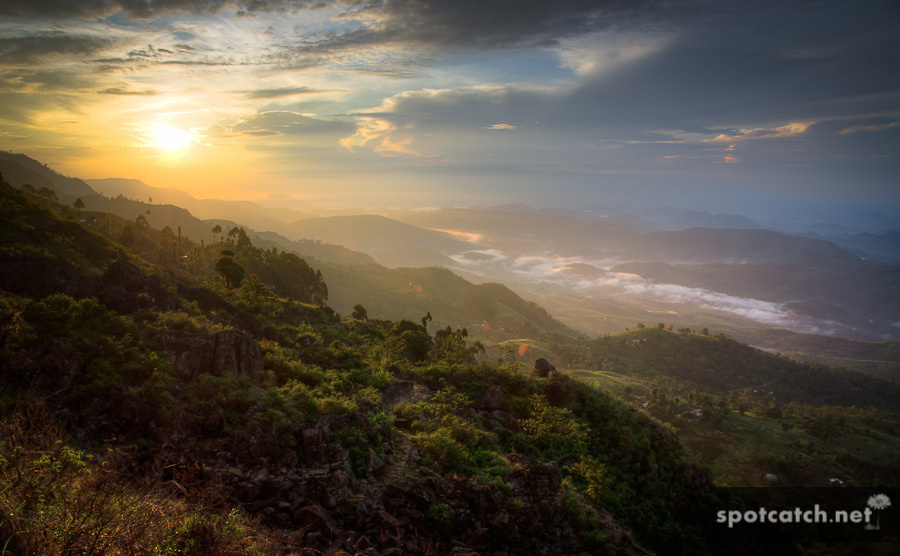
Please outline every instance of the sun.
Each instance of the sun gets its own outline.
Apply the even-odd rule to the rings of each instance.
[[[197,136],[194,132],[162,125],[160,124],[153,124],[149,131],[149,140],[146,144],[146,146],[161,148],[172,153],[183,150],[198,142]]]

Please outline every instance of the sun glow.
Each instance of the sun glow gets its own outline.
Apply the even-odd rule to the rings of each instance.
[[[171,153],[183,150],[198,142],[198,138],[195,132],[162,125],[160,124],[153,124],[149,131],[149,141],[144,145],[150,147],[159,147]]]

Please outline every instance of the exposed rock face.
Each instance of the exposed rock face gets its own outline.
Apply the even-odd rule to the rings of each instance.
[[[347,468],[347,451],[340,445],[328,442],[328,436],[326,430],[320,425],[315,425],[310,427],[302,429],[300,433],[303,452],[307,464],[313,467],[323,467],[330,470]]]
[[[167,334],[162,337],[164,345],[180,375],[186,380],[193,380],[202,373],[208,373],[218,377],[228,373],[238,376],[254,377],[262,373],[264,366],[264,359],[262,351],[257,341],[249,335],[235,330],[230,330],[212,334]]]
[[[494,411],[493,416],[501,422],[505,428],[514,433],[521,433],[525,431],[516,416],[510,413],[502,411]]]
[[[535,362],[531,370],[531,375],[543,378],[558,378],[559,374],[556,368],[547,360],[543,358],[538,358]]]
[[[559,468],[555,462],[545,463],[537,463],[529,462],[510,476],[509,483],[513,494],[527,504],[532,504],[555,497],[561,487],[561,477]]]
[[[108,266],[102,278],[103,289],[100,294],[102,302],[116,312],[123,314],[132,313],[140,309],[146,309],[154,306],[163,311],[173,310],[177,305],[177,301],[173,295],[168,292],[156,276],[148,276],[135,265],[123,259],[118,259]]]
[[[400,402],[414,403],[427,400],[434,396],[435,392],[423,384],[407,380],[395,379],[394,382],[380,393],[383,403],[388,406],[392,407]]]

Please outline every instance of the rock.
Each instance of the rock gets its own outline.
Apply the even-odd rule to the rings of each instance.
[[[304,448],[304,453],[307,463],[314,467],[324,467],[330,470],[339,469],[343,469],[347,468],[348,458],[346,450],[340,445],[329,443]]]
[[[477,408],[487,410],[499,410],[504,407],[505,399],[505,393],[498,385],[492,385],[480,394],[477,400],[476,405]]]
[[[210,412],[204,420],[202,425],[203,431],[209,434],[215,434],[224,430],[226,423],[226,415],[225,410],[221,407],[217,407],[212,411]]]
[[[525,431],[516,416],[510,413],[502,411],[494,411],[493,416],[502,423],[505,428],[514,433],[521,433]]]
[[[473,550],[463,547],[454,547],[448,554],[448,556],[479,556],[479,554]]]
[[[184,380],[193,380],[202,373],[218,376],[229,374],[254,378],[262,374],[264,367],[264,357],[258,342],[248,334],[234,330],[230,330],[211,334],[164,334],[161,339],[176,369]]]
[[[300,444],[305,448],[320,445],[326,443],[326,438],[323,429],[317,426],[301,429],[300,437]]]
[[[294,520],[304,528],[314,531],[323,532],[330,536],[333,530],[333,525],[329,514],[323,507],[316,505],[311,505],[300,508],[294,512]]]
[[[543,378],[557,378],[559,374],[555,367],[544,358],[540,358],[535,361],[531,370],[531,375]]]
[[[384,466],[384,462],[373,449],[369,448],[367,453],[366,468],[368,474],[373,475],[377,474]]]
[[[532,504],[555,497],[561,487],[561,477],[559,469],[555,462],[545,463],[530,463],[510,475],[509,484],[513,495],[521,499],[528,504]]]

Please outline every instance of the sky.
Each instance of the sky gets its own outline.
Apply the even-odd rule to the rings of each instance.
[[[900,5],[896,1],[508,0],[4,0],[0,5],[0,149],[25,153],[68,175],[84,178],[133,177],[154,186],[180,188],[202,198],[269,199],[282,203],[424,207],[523,203],[538,207],[645,203],[755,215],[775,211],[855,209],[900,214]]]

